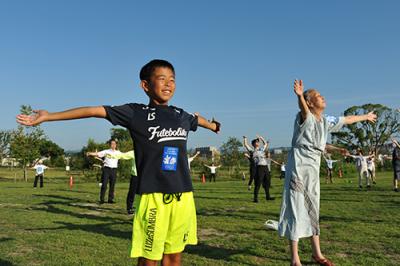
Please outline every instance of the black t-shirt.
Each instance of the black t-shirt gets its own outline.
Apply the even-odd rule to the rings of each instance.
[[[198,124],[198,120],[196,116],[190,114],[179,108],[172,106],[135,104],[134,102],[119,106],[104,106],[107,114],[107,119],[114,125],[119,125],[128,129],[135,144],[134,150],[139,183],[138,190],[138,194],[159,192],[164,193],[171,193],[188,192],[193,190],[188,164],[186,147],[189,130],[196,131]]]

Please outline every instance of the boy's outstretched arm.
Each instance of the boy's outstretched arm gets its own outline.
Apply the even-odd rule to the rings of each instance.
[[[216,133],[219,133],[221,125],[221,124],[213,119],[211,122],[207,120],[201,116],[197,113],[194,114],[198,117],[198,125],[204,128],[210,129],[211,130]]]
[[[304,90],[303,81],[301,80],[297,80],[297,78],[294,82],[294,91],[298,98],[298,104],[301,112],[302,120],[303,122],[307,117],[307,115],[310,111],[305,98],[304,97],[303,92],[304,94]]]
[[[28,126],[35,126],[45,122],[53,121],[68,120],[86,118],[94,117],[101,118],[106,118],[106,112],[103,106],[96,106],[94,107],[82,107],[71,109],[64,111],[51,113],[45,110],[34,110],[32,115],[27,115],[21,114],[17,115],[17,122],[23,125]]]
[[[369,112],[368,114],[362,115],[355,115],[347,116],[345,117],[344,124],[352,124],[358,122],[365,121],[369,121],[374,123],[376,121],[377,117],[373,112]]]

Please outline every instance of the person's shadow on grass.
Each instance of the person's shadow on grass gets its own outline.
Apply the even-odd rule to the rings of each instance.
[[[16,265],[14,264],[9,261],[4,260],[0,258],[0,265],[3,266],[11,266]]]

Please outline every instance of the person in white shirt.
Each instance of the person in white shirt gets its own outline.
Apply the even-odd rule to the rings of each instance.
[[[213,165],[215,164],[213,162],[211,166],[205,165],[203,165],[210,169],[211,174],[210,177],[209,181],[210,183],[213,179],[214,182],[216,182],[216,178],[215,180],[216,174],[216,169],[221,167],[221,165],[217,166]]]
[[[86,156],[92,156],[102,158],[104,158],[103,163],[101,182],[100,199],[100,204],[104,203],[105,194],[107,189],[107,184],[110,183],[108,198],[108,203],[115,203],[114,198],[114,191],[117,175],[118,159],[112,158],[111,156],[120,154],[121,153],[117,148],[117,144],[116,140],[110,140],[110,149],[105,150],[98,152],[88,152]]]
[[[369,174],[374,185],[375,183],[376,185],[376,179],[375,162],[375,155],[373,151],[372,150],[369,154],[370,158],[367,159],[367,167]]]
[[[347,155],[355,159],[357,169],[359,176],[359,188],[362,189],[362,178],[365,177],[367,185],[367,188],[370,188],[370,180],[368,171],[367,160],[372,156],[363,156],[362,151],[361,149],[358,149],[358,151],[357,155]]]
[[[37,183],[40,178],[40,188],[44,187],[43,186],[43,181],[44,173],[45,169],[49,169],[49,167],[45,166],[41,160],[31,168],[36,170],[35,178],[33,186],[35,188],[37,187]]]
[[[280,179],[284,179],[285,178],[286,170],[286,166],[285,162],[282,162],[281,165],[281,172]]]
[[[330,156],[325,156],[325,154],[323,154],[323,156],[326,162],[327,166],[327,170],[326,183],[333,183],[333,174],[332,176],[333,170],[333,163],[340,161],[338,160],[331,160]]]

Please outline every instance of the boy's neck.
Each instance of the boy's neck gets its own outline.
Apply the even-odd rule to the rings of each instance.
[[[149,102],[149,106],[157,106],[159,105],[164,106],[168,106],[168,102],[160,102],[154,99],[150,99]]]

